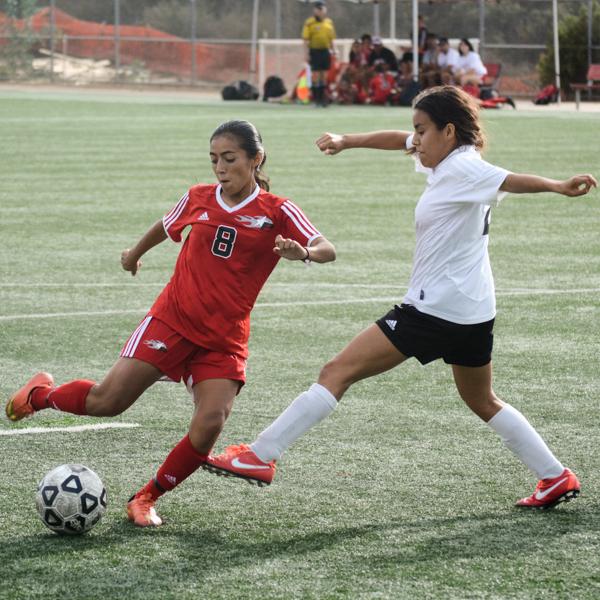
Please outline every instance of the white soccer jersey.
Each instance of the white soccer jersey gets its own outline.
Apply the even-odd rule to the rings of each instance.
[[[488,230],[491,206],[495,205],[507,194],[498,190],[510,172],[485,162],[474,146],[463,146],[453,151],[434,169],[425,168],[415,156],[416,170],[428,174],[426,188],[419,200],[415,210],[416,240],[413,267],[408,291],[402,302],[415,306],[419,311],[459,324],[474,324],[488,321],[495,316],[495,289],[488,253]],[[412,136],[408,136],[407,149],[412,146]]]

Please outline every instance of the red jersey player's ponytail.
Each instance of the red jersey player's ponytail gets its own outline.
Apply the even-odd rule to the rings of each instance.
[[[261,163],[255,170],[255,179],[260,188],[266,191],[270,191],[269,177],[262,170],[263,166],[266,161],[266,154],[265,154]]]
[[[266,162],[266,154],[262,142],[261,135],[253,124],[244,120],[231,120],[220,125],[213,133],[210,139],[211,143],[214,138],[225,135],[233,137],[238,141],[239,145],[246,153],[249,158],[254,159],[258,154],[262,154],[262,161],[256,169],[254,175],[256,182],[260,188],[269,191],[270,187],[269,182],[269,178],[263,170],[263,167]]]

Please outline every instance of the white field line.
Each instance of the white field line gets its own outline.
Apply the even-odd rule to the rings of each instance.
[[[127,429],[140,427],[140,425],[135,423],[98,423],[100,424],[85,425],[66,427],[35,427],[10,430],[0,430],[0,436],[20,435],[44,433],[64,432],[73,433],[88,431],[104,430],[109,429]]]
[[[386,296],[332,300],[261,302],[255,305],[255,309],[268,308],[282,308],[300,306],[314,306],[359,304],[383,302],[399,302],[403,296],[401,294],[394,296]],[[134,314],[144,315],[149,308],[126,309],[99,311],[81,311],[50,313],[35,313],[4,315],[0,315],[0,322],[34,319],[42,319],[72,317],[107,316],[113,315]],[[502,290],[496,292],[497,296],[557,295],[571,295],[596,293],[600,292],[600,288],[578,288],[574,289],[524,289]]]

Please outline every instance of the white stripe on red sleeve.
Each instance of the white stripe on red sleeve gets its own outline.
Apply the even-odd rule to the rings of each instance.
[[[281,207],[284,213],[289,217],[300,233],[306,237],[309,243],[310,242],[321,235],[314,227],[297,207],[286,201]]]
[[[318,231],[310,221],[299,207],[290,200],[286,200],[284,204],[292,210],[296,215],[300,221],[313,235],[320,235],[319,231]]]
[[[177,221],[177,220],[185,208],[186,205],[189,198],[189,192],[186,192],[182,197],[174,208],[168,213],[163,217],[163,225],[167,233],[172,224]]]

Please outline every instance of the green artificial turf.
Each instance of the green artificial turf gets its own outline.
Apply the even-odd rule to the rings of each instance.
[[[496,394],[522,411],[582,482],[582,497],[551,512],[519,512],[514,500],[532,492],[536,479],[458,399],[448,367],[440,362],[422,368],[413,360],[391,372],[353,386],[331,417],[303,438],[282,458],[273,486],[264,489],[198,472],[157,505],[166,525],[157,530],[138,530],[125,520],[124,506],[131,493],[148,480],[187,428],[193,405],[183,386],[158,383],[116,421],[141,425],[134,429],[0,436],[0,598],[164,599],[365,598],[600,598],[599,362],[600,316],[600,191],[583,198],[571,199],[548,194],[507,197],[492,215],[490,251],[498,292],[494,361]],[[337,262],[323,266],[281,262],[254,308],[248,379],[216,448],[250,440],[316,379],[320,367],[354,336],[402,298],[409,277],[414,240],[413,211],[424,182],[403,154],[358,150],[331,157],[321,156],[313,142],[322,133],[411,127],[410,109],[356,107],[320,109],[252,103],[223,103],[146,94],[103,96],[75,92],[12,92],[0,90],[0,397],[5,399],[37,370],[49,370],[59,382],[80,378],[101,379],[171,273],[178,247],[168,241],[149,253],[137,278],[119,270],[120,250],[130,246],[197,181],[212,182],[207,139],[220,122],[243,117],[256,123],[264,138],[273,192],[292,198],[339,250]],[[490,111],[483,116],[490,143],[487,159],[511,170],[561,178],[580,172],[599,173],[600,115]],[[83,462],[102,476],[109,493],[109,512],[93,531],[81,538],[62,538],[44,529],[33,506],[36,484],[48,470],[64,462]],[[0,423],[0,434],[11,429],[98,423],[92,419],[47,411],[19,424]]]

